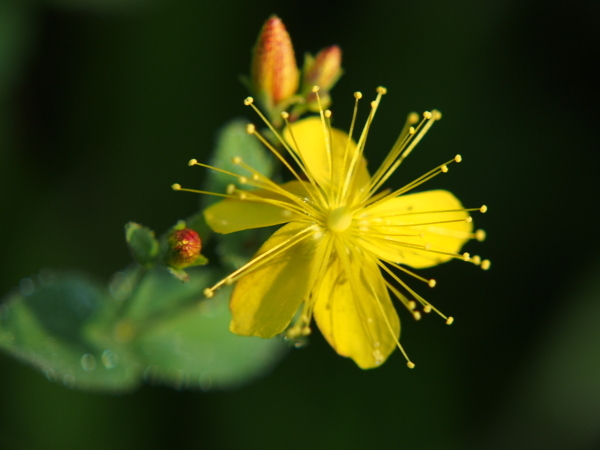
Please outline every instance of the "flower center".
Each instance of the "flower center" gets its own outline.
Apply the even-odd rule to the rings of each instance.
[[[330,212],[327,222],[328,227],[331,231],[338,232],[342,232],[348,229],[352,221],[352,215],[344,205]]]

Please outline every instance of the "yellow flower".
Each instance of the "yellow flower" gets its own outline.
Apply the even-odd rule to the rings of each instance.
[[[251,261],[204,292],[208,298],[223,284],[237,283],[230,301],[232,316],[230,328],[236,334],[269,338],[287,330],[288,337],[294,338],[309,334],[312,317],[331,346],[341,355],[352,358],[361,368],[372,368],[382,364],[397,346],[402,351],[410,368],[414,367],[399,342],[400,322],[389,293],[401,302],[417,320],[422,316],[417,305],[426,313],[434,310],[450,324],[454,319],[445,316],[409,287],[397,274],[409,275],[433,287],[436,283],[406,269],[430,267],[456,258],[489,268],[489,261],[459,251],[469,239],[484,240],[484,231],[474,231],[470,211],[485,211],[487,207],[465,209],[454,195],[444,190],[408,193],[432,177],[448,170],[448,164],[461,161],[459,155],[397,190],[379,190],[441,114],[436,111],[424,113],[421,121],[415,113],[409,115],[403,131],[387,157],[371,177],[363,155],[370,125],[385,89],[379,87],[377,98],[371,105],[370,115],[357,143],[346,133],[330,126],[331,111],[321,111],[321,115],[288,124],[282,137],[271,128],[295,164],[297,170],[250,124],[247,131],[257,136],[291,172],[295,180],[279,185],[259,173],[238,158],[233,162],[248,171],[248,177],[230,174],[257,190],[241,190],[231,185],[224,200],[205,209],[205,218],[215,232],[230,233],[246,229],[285,224],[268,239]],[[355,93],[356,101],[351,129],[352,135],[360,93]],[[248,97],[245,103],[251,106],[264,118]]]

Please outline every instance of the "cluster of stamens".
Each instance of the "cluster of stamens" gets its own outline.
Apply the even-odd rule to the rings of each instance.
[[[440,174],[448,172],[450,163],[461,163],[462,157],[458,155],[397,190],[379,190],[415,147],[435,121],[441,118],[439,111],[425,112],[420,119],[416,113],[409,114],[404,127],[394,146],[377,171],[372,175],[367,188],[350,201],[350,191],[358,172],[357,167],[362,157],[369,129],[382,95],[386,93],[385,88],[377,88],[377,99],[371,103],[371,111],[356,146],[357,151],[350,156],[347,147],[343,156],[342,169],[335,172],[344,179],[334,179],[334,159],[332,155],[332,144],[331,111],[320,109],[332,185],[338,183],[331,190],[319,184],[311,173],[294,137],[287,112],[280,114],[289,131],[290,140],[285,140],[254,104],[252,97],[245,98],[244,104],[253,108],[273,134],[300,172],[296,170],[284,155],[250,123],[247,127],[247,133],[256,137],[289,171],[305,187],[306,195],[303,199],[286,190],[244,162],[241,157],[233,157],[232,163],[249,174],[243,175],[203,164],[192,158],[188,165],[205,167],[228,175],[237,180],[238,185],[267,190],[275,194],[279,198],[266,198],[232,184],[228,185],[225,193],[216,193],[183,188],[178,184],[172,185],[173,189],[217,196],[230,199],[269,204],[283,209],[288,216],[307,222],[307,227],[282,243],[255,257],[249,262],[211,287],[204,290],[204,295],[209,299],[219,287],[235,282],[251,270],[256,269],[305,239],[329,232],[342,237],[344,243],[357,246],[362,235],[411,249],[442,255],[472,263],[484,270],[490,269],[490,261],[469,253],[455,254],[431,249],[429,244],[414,244],[401,241],[397,236],[423,237],[423,234],[397,233],[381,236],[377,235],[377,228],[384,219],[376,217],[369,218],[369,211],[376,206],[404,194]],[[420,320],[423,313],[437,312],[450,326],[454,320],[452,316],[446,316],[408,286],[392,269],[402,272],[432,287],[436,286],[436,280],[422,277],[394,261],[378,259],[377,264],[384,276],[386,288],[407,308],[415,320]],[[308,298],[293,325],[288,329],[287,336],[291,339],[309,335],[314,301]],[[415,227],[463,221],[471,223],[472,217],[468,215],[464,219],[421,223],[409,223],[406,227]],[[447,211],[430,211],[426,213],[487,212],[487,206]],[[354,111],[348,139],[349,143],[354,129],[359,100],[363,97],[360,92],[356,92]],[[483,229],[470,233],[463,233],[465,238],[482,241],[486,238]],[[395,342],[406,358],[408,367],[415,367],[394,335]],[[408,212],[396,215],[417,215],[425,212]],[[400,291],[396,286],[401,286],[412,298]],[[332,248],[328,254],[328,260],[336,250]],[[318,87],[313,88],[319,102]]]

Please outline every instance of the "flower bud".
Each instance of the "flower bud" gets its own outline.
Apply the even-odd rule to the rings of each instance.
[[[323,108],[327,108],[331,102],[329,92],[343,73],[341,66],[341,50],[338,46],[334,45],[321,50],[315,57],[306,54],[303,75],[302,91],[306,97],[306,108],[312,111],[319,111],[316,95],[311,89],[315,86],[319,86],[319,94],[321,97],[321,103]]]
[[[321,91],[329,91],[335,84],[342,74],[341,63],[341,50],[338,46],[334,45],[320,51],[314,58],[307,55],[305,62],[303,78],[303,88],[311,90],[313,86],[318,85]]]
[[[172,231],[168,238],[168,249],[166,257],[166,261],[167,265],[176,269],[182,269],[190,266],[197,260],[200,255],[201,245],[201,240],[197,232],[188,228],[182,228],[184,229]]]
[[[299,74],[290,37],[282,21],[276,16],[271,16],[264,24],[253,51],[253,58],[251,68],[251,85],[254,93],[267,109],[271,110],[279,104],[296,94],[299,83]]]

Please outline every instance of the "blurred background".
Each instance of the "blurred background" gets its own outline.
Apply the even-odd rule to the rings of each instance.
[[[0,448],[5,449],[257,448],[560,449],[600,449],[600,241],[597,234],[599,148],[600,4],[595,0],[554,1],[346,1],[343,8],[327,2],[151,0],[0,0],[0,193],[2,249],[1,293],[45,267],[82,269],[104,281],[131,261],[123,237],[123,225],[132,219],[162,231],[198,208],[195,196],[171,191],[172,182],[199,187],[203,171],[186,168],[189,158],[207,159],[219,128],[238,115],[253,118],[241,101],[248,93],[237,77],[249,72],[250,50],[264,21],[273,13],[280,15],[291,35],[300,65],[303,53],[334,44],[342,46],[345,73],[332,93],[336,127],[348,128],[356,89],[369,98],[379,84],[389,88],[369,137],[368,160],[379,163],[393,143],[408,111],[439,108],[444,114],[392,181],[396,185],[410,180],[460,152],[465,161],[426,187],[451,189],[467,206],[489,205],[489,212],[474,219],[489,234],[485,243],[470,243],[466,250],[492,260],[488,273],[455,261],[425,272],[439,282],[426,298],[457,321],[451,328],[433,316],[415,324],[403,310],[403,343],[418,366],[411,372],[398,352],[377,370],[361,371],[352,361],[338,356],[315,331],[307,348],[292,351],[268,376],[235,391],[180,391],[149,385],[127,395],[92,394],[69,389],[4,354],[0,354]]]

